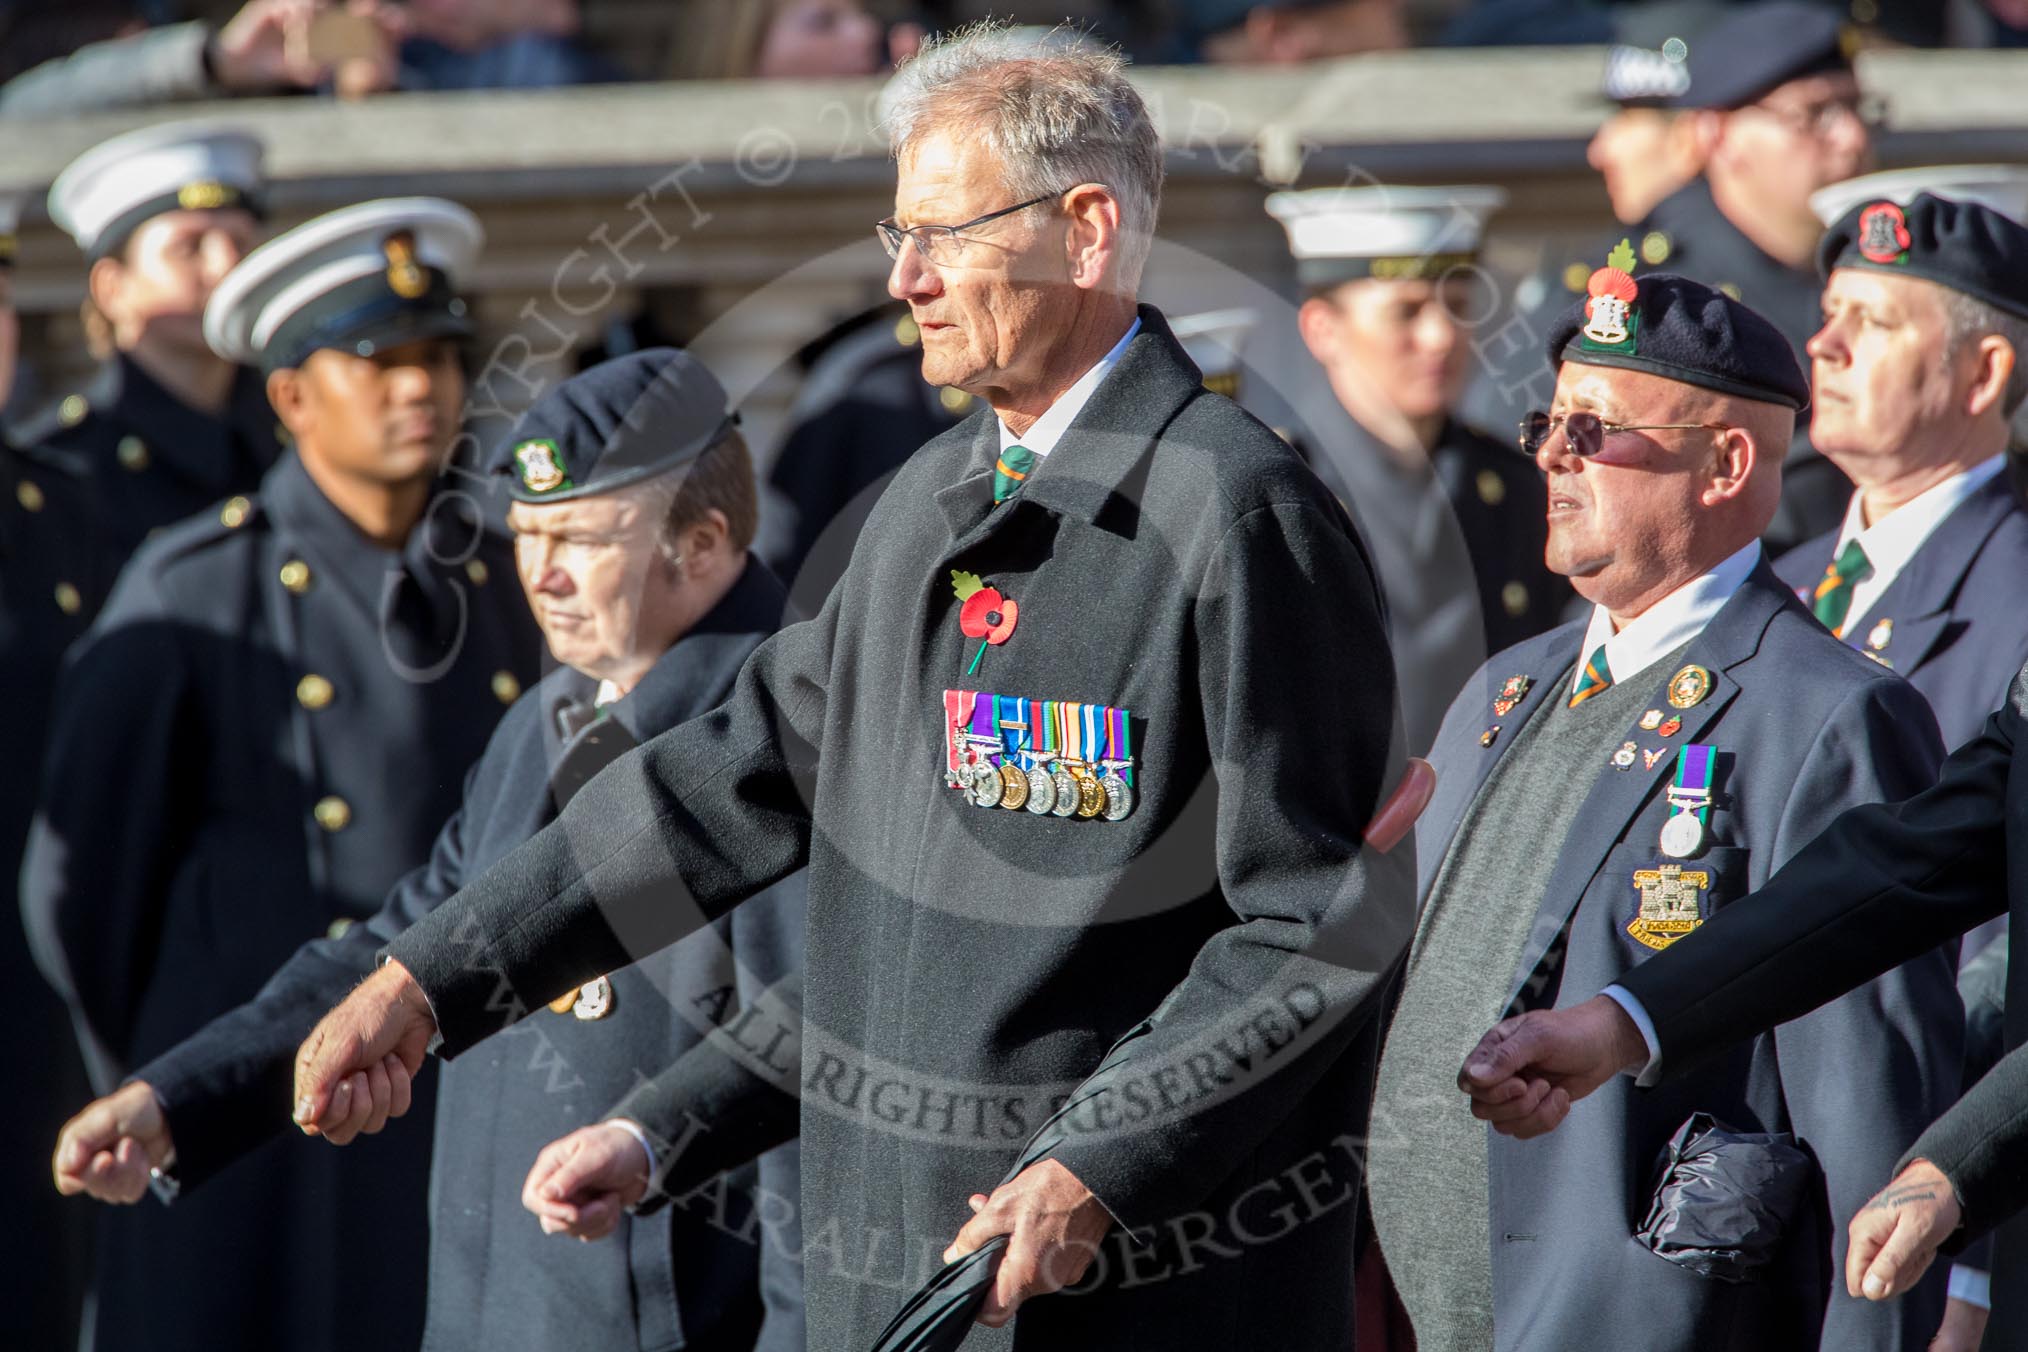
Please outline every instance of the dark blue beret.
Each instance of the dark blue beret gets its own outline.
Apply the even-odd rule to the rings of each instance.
[[[2016,317],[2028,318],[2028,228],[1983,205],[1919,193],[1905,207],[1885,198],[1852,207],[1830,227],[1819,246],[1818,267],[1826,279],[1834,268],[1859,268],[1922,278],[1988,303]]]
[[[1748,105],[1788,81],[1830,71],[1848,71],[1852,68],[1844,45],[1844,24],[1836,10],[1805,0],[1774,0],[1743,7],[1691,40],[1687,57],[1688,87],[1667,104],[1673,108],[1728,110]]]
[[[535,402],[516,425],[510,461],[501,468],[510,476],[512,497],[523,502],[546,503],[611,492],[689,463],[729,436],[737,422],[720,382],[700,361],[674,348],[656,348],[609,360],[564,381]]]
[[[1665,273],[1633,279],[1625,272],[1607,268],[1594,273],[1590,294],[1559,317],[1549,333],[1548,354],[1552,369],[1567,361],[1634,370],[1740,397],[1803,409],[1809,402],[1809,384],[1788,341],[1773,323],[1746,305],[1696,281]]]

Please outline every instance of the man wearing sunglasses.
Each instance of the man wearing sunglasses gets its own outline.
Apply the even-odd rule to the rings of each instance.
[[[1944,1297],[1939,1284],[1895,1309],[1846,1300],[1824,1310],[1834,1264],[1832,1215],[1853,1211],[1957,1084],[1959,1020],[1950,964],[1936,952],[1650,1096],[1624,1086],[1554,1140],[1527,1146],[1493,1135],[1458,1104],[1454,1068],[1480,1037],[1477,1018],[1586,1000],[1741,897],[1845,805],[1904,797],[1928,784],[1941,753],[1933,720],[1909,686],[1832,640],[1773,573],[1758,542],[1779,497],[1782,451],[1809,390],[1782,334],[1760,314],[1695,281],[1603,269],[1550,333],[1555,402],[1524,422],[1522,445],[1548,477],[1548,563],[1593,604],[1591,616],[1494,656],[1452,705],[1432,755],[1439,788],[1418,829],[1422,916],[1377,1079],[1369,1177],[1376,1233],[1425,1352],[1555,1352],[1584,1347],[1915,1349],[1937,1330]],[[1851,1074],[1858,1065],[1893,1067],[1884,1086]],[[1672,1149],[1703,1187],[1662,1171]]]
[[[1656,102],[1661,110],[1680,114],[1678,134],[1702,172],[1656,204],[1628,233],[1642,264],[1696,279],[1754,307],[1787,337],[1799,360],[1818,320],[1815,251],[1822,227],[1808,206],[1813,191],[1864,171],[1871,156],[1872,128],[1881,114],[1873,101],[1863,98],[1844,47],[1839,15],[1807,0],[1774,0],[1741,8],[1687,42],[1687,87]],[[1850,486],[1837,469],[1798,438],[1785,474],[1781,505],[1769,528],[1769,547],[1777,553],[1835,525]],[[1571,290],[1581,290],[1591,267],[1573,260],[1564,277]]]

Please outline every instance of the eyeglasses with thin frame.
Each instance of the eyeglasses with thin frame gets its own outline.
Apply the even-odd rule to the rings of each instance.
[[[963,234],[977,227],[1042,203],[1058,199],[1071,190],[1066,189],[1042,195],[980,216],[956,225],[923,224],[911,227],[901,227],[891,218],[877,222],[876,231],[889,258],[898,258],[905,241],[913,240],[920,256],[930,263],[947,265],[960,261],[968,241]]]
[[[1593,413],[1579,411],[1557,416],[1541,411],[1531,411],[1521,420],[1518,440],[1521,450],[1533,457],[1554,433],[1561,430],[1571,453],[1581,458],[1591,458],[1601,450],[1607,436],[1625,432],[1664,430],[1730,430],[1732,425],[1723,423],[1619,424],[1606,421]]]
[[[1788,125],[1792,131],[1803,134],[1826,134],[1833,130],[1838,119],[1850,115],[1869,130],[1876,130],[1886,123],[1888,112],[1887,101],[1878,95],[1863,94],[1855,98],[1835,98],[1797,107],[1760,103],[1747,105],[1742,111],[1755,111],[1774,117]]]

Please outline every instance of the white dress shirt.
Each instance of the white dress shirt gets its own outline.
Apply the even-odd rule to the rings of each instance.
[[[1836,559],[1855,538],[1867,556],[1871,569],[1854,585],[1851,604],[1843,625],[1843,634],[1855,633],[1862,619],[1938,527],[1959,506],[2003,470],[2004,455],[1997,455],[1936,485],[1867,527],[1863,512],[1863,491],[1854,492],[1830,558]]]
[[[1010,446],[1019,444],[1041,458],[1049,454],[1104,379],[1118,363],[1131,339],[1140,331],[1141,321],[1137,316],[1125,333],[1105,355],[1054,402],[1021,437],[1014,436],[1003,420],[999,423],[1000,447],[1003,452]]]
[[[1608,671],[1615,685],[1633,678],[1701,632],[1746,580],[1761,560],[1761,545],[1755,540],[1695,579],[1661,599],[1616,632],[1610,615],[1604,606],[1595,606],[1578,657],[1570,693],[1575,694],[1587,662],[1601,644],[1605,646]]]

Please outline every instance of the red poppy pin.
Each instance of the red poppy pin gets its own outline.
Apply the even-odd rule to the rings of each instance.
[[[1857,222],[1858,236],[1857,246],[1863,258],[1876,264],[1893,265],[1905,263],[1912,240],[1902,207],[1891,201],[1881,201],[1871,205],[1862,211]]]
[[[985,583],[977,574],[952,570],[953,591],[960,601],[959,624],[963,635],[983,640],[967,671],[968,676],[976,672],[987,646],[998,646],[1005,643],[1015,630],[1019,612],[1018,603]]]

